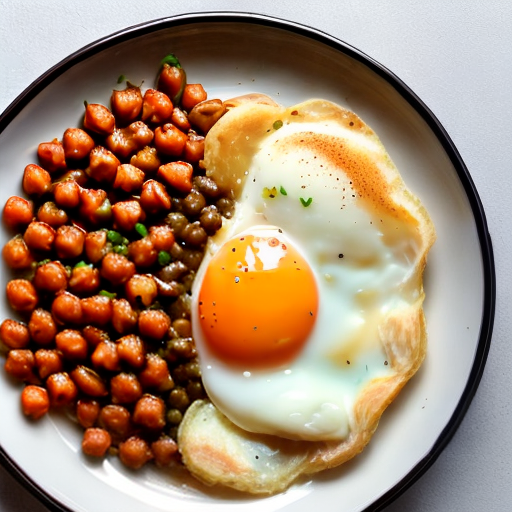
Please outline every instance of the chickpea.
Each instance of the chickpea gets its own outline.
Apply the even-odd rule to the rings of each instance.
[[[207,98],[207,94],[202,85],[200,84],[187,84],[183,90],[183,94],[181,99],[181,103],[184,110],[189,111],[196,105],[201,102],[205,101]]]
[[[55,343],[57,348],[63,355],[65,359],[74,361],[83,360],[87,357],[88,351],[88,346],[86,341],[79,331],[72,329],[64,329],[56,334],[55,339]]]
[[[0,326],[0,341],[9,349],[22,349],[27,347],[30,342],[30,334],[27,326],[21,322],[11,319],[5,319]]]
[[[183,132],[186,133],[191,129],[191,126],[187,116],[186,112],[176,106],[173,110],[170,121],[173,124]]]
[[[50,191],[51,187],[51,176],[45,169],[35,164],[30,164],[25,167],[22,182],[22,186],[25,193],[30,196],[35,196],[39,197]]]
[[[80,197],[79,213],[88,222],[94,225],[109,221],[112,215],[111,206],[106,191],[101,189],[97,190],[93,189],[80,189],[79,193]]]
[[[140,303],[147,307],[151,305],[156,298],[158,293],[158,289],[154,278],[150,275],[145,275],[135,274],[126,282],[125,287],[126,296],[129,302],[133,305]]]
[[[190,123],[202,133],[206,134],[212,127],[226,112],[226,107],[221,100],[217,99],[198,102],[190,111],[188,116]]]
[[[205,138],[191,130],[188,133],[188,138],[185,145],[184,149],[183,156],[186,161],[194,164],[198,164],[204,158]]]
[[[74,325],[82,323],[83,318],[81,301],[77,296],[66,291],[58,293],[52,303],[51,310],[53,316],[58,323],[65,324],[70,324]]]
[[[157,173],[158,178],[162,179],[167,184],[171,186],[180,192],[189,193],[192,188],[192,180],[193,168],[191,164],[181,161],[174,161],[160,166]]]
[[[99,415],[98,422],[103,428],[110,432],[115,439],[126,439],[132,430],[131,417],[130,412],[124,407],[120,405],[109,404],[102,408]]]
[[[154,143],[156,148],[161,154],[171,156],[177,157],[181,155],[184,149],[187,138],[187,135],[171,123],[169,123],[156,127],[154,134]]]
[[[76,181],[71,180],[67,180],[55,184],[53,191],[55,203],[62,208],[66,208],[70,209],[74,208],[78,206],[80,201],[80,192],[79,194],[80,187]]]
[[[154,455],[154,461],[158,467],[168,467],[172,462],[177,460],[178,452],[178,446],[175,440],[168,436],[162,436],[155,441],[151,442],[151,450]]]
[[[139,87],[128,86],[123,90],[113,90],[111,97],[111,106],[112,112],[116,120],[120,124],[129,124],[137,119],[141,112],[143,104],[143,98]]]
[[[173,103],[177,104],[180,100],[186,83],[186,75],[183,68],[165,63],[160,71],[157,82],[157,88],[167,94]]]
[[[55,203],[50,201],[46,201],[39,209],[37,215],[37,220],[45,223],[49,225],[54,228],[57,228],[63,225],[68,221],[68,217],[67,213],[63,210],[57,207]]]
[[[37,221],[33,221],[28,225],[23,237],[25,242],[29,249],[36,251],[49,251],[52,249],[55,238],[55,230],[49,225],[43,222]]]
[[[57,331],[57,327],[53,318],[50,312],[42,308],[35,308],[31,315],[28,323],[28,327],[31,338],[38,346],[48,346],[53,342]]]
[[[100,272],[101,276],[114,285],[120,285],[129,281],[135,273],[136,269],[135,264],[123,255],[112,252],[106,254],[101,263],[101,267]]]
[[[88,259],[93,263],[97,263],[104,257],[107,252],[107,230],[101,230],[99,231],[89,232],[86,234],[84,243],[85,253]]]
[[[131,164],[122,164],[117,168],[117,172],[113,186],[114,188],[123,190],[128,193],[132,193],[138,190],[140,190],[143,184],[145,176],[144,172],[140,169]]]
[[[148,267],[154,264],[158,257],[158,253],[149,237],[145,237],[141,239],[131,242],[128,246],[128,255],[138,268],[143,267]]]
[[[44,380],[54,373],[58,373],[63,371],[63,359],[62,354],[57,350],[40,348],[34,354],[36,367],[40,378]]]
[[[88,324],[99,326],[104,326],[110,322],[112,317],[112,302],[109,297],[100,295],[92,295],[94,296],[86,297],[81,299],[82,317],[82,322]]]
[[[67,288],[68,276],[65,267],[58,261],[51,261],[42,265],[38,266],[34,275],[33,283],[37,290],[53,293],[56,293]]]
[[[117,350],[120,360],[134,368],[139,369],[145,364],[145,349],[144,344],[139,336],[132,334],[124,336],[117,341]]]
[[[133,436],[119,444],[119,458],[124,465],[132,469],[139,469],[150,460],[154,457],[147,442],[139,436]]]
[[[108,392],[107,386],[102,378],[94,371],[87,367],[82,365],[79,365],[70,372],[70,376],[80,391],[90,397],[96,398],[106,396]]]
[[[142,395],[142,388],[135,374],[122,372],[111,378],[110,385],[111,398],[113,404],[126,404],[135,403]]]
[[[99,428],[94,428],[90,427],[85,430],[82,441],[82,450],[84,454],[93,457],[104,457],[110,447],[112,442],[110,434],[106,430]]]
[[[175,242],[174,234],[170,226],[164,224],[164,225],[151,226],[149,230],[149,237],[156,251],[164,251],[169,252],[172,248]]]
[[[58,178],[53,181],[53,185],[54,189],[57,184],[69,181],[73,181],[77,183],[81,187],[87,186],[88,181],[88,177],[86,173],[83,169],[74,169],[66,172]]]
[[[155,214],[164,210],[168,210],[171,205],[171,200],[163,184],[157,181],[149,179],[142,185],[142,191],[140,197],[140,203],[144,211],[150,214]]]
[[[27,385],[23,390],[21,394],[21,404],[23,413],[35,420],[38,419],[48,412],[50,406],[50,402],[46,388],[34,385]]]
[[[33,218],[34,214],[33,209],[33,203],[23,198],[16,196],[10,196],[6,202],[3,211],[3,219],[5,224],[10,228],[17,228],[29,224]]]
[[[108,333],[98,327],[91,325],[86,325],[82,330],[82,335],[86,340],[89,347],[96,348],[101,342],[110,340]]]
[[[73,404],[77,396],[78,391],[76,386],[67,372],[60,372],[50,375],[46,381],[46,385],[51,404],[58,407],[67,406]]]
[[[152,173],[156,171],[161,164],[156,148],[146,146],[130,158],[130,163],[141,170],[146,173]]]
[[[20,312],[32,312],[37,305],[39,300],[37,292],[35,288],[31,282],[25,279],[15,279],[8,282],[6,288],[7,299],[13,309]]]
[[[121,158],[126,158],[147,146],[153,141],[154,135],[153,131],[144,123],[141,121],[137,121],[124,128],[116,128],[112,134],[108,136],[105,142],[107,147],[115,154]]]
[[[19,380],[31,383],[37,383],[38,379],[34,372],[35,368],[35,360],[33,352],[28,349],[14,349],[9,351],[6,360],[4,367],[6,373]]]
[[[62,143],[57,140],[59,139],[55,139],[51,142],[44,142],[39,144],[37,152],[39,161],[43,168],[50,172],[62,171],[66,169],[66,165],[64,149]]]
[[[24,240],[20,235],[17,235],[8,241],[4,246],[2,250],[2,256],[5,262],[11,269],[18,270],[26,269],[32,266],[35,260]]]
[[[94,367],[98,369],[103,369],[109,371],[118,371],[120,368],[120,359],[117,350],[117,346],[114,342],[107,340],[99,342],[91,356],[91,360]]]
[[[163,358],[156,354],[146,354],[146,363],[143,369],[139,374],[139,380],[143,388],[153,388],[159,391],[165,391],[171,389],[174,385],[167,363]]]
[[[149,394],[145,394],[135,404],[132,418],[134,423],[148,430],[160,430],[164,427],[166,422],[165,418],[166,412],[164,401],[160,398]]]
[[[132,331],[137,324],[137,314],[130,304],[126,299],[113,299],[112,321],[112,325],[117,332],[121,334],[126,334]]]
[[[64,133],[62,143],[66,160],[70,159],[73,160],[80,160],[86,158],[95,145],[94,141],[90,135],[89,135],[83,130],[79,128],[68,128]]]
[[[99,104],[87,104],[85,111],[83,124],[86,129],[101,135],[108,135],[112,133],[115,127],[115,117],[109,109],[103,105]]]
[[[89,265],[84,265],[80,266],[75,266],[72,270],[68,283],[69,291],[76,295],[94,294],[99,290],[100,282],[100,275],[99,270]]]
[[[143,98],[142,115],[142,120],[145,121],[156,124],[162,124],[170,119],[173,111],[173,105],[169,97],[163,92],[153,89],[148,89],[145,93]]]
[[[89,162],[88,173],[90,177],[99,182],[110,184],[116,179],[117,170],[120,163],[119,159],[109,150],[102,146],[97,146],[89,153]]]
[[[138,319],[138,325],[140,336],[146,337],[157,340],[162,340],[165,336],[171,325],[171,319],[163,310],[144,310],[140,312]]]
[[[86,398],[78,400],[76,407],[76,413],[77,419],[80,425],[84,428],[89,428],[94,426],[98,420],[101,408],[99,402],[93,399]]]
[[[75,226],[66,225],[58,228],[56,234],[54,244],[55,249],[59,258],[64,259],[71,259],[76,258],[81,255],[84,249],[85,239],[85,231]]]
[[[141,220],[143,212],[139,202],[136,200],[128,200],[126,201],[119,201],[112,206],[113,220],[115,229],[119,229],[127,232],[132,231],[137,223]]]

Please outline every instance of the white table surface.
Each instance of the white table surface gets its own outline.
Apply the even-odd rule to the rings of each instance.
[[[4,110],[34,79],[72,52],[93,41],[123,28],[149,20],[187,12],[222,10],[257,12],[292,20],[327,32],[360,49],[390,69],[416,92],[444,125],[467,165],[483,202],[494,246],[497,277],[497,307],[493,341],[482,381],[465,419],[451,442],[428,472],[388,508],[387,512],[472,512],[509,510],[512,503],[512,306],[512,62],[512,3],[508,0],[416,0],[412,1],[376,0],[359,1],[347,0],[260,0],[256,2],[229,0],[190,0],[186,2],[126,0],[90,0],[83,2],[68,0],[0,0],[0,111]],[[0,466],[0,511],[5,512],[47,512],[45,508]]]

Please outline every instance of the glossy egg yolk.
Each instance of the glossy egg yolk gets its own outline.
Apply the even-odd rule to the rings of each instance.
[[[249,234],[237,236],[222,246],[209,263],[198,295],[198,315],[205,342],[214,354],[222,360],[248,367],[274,367],[290,361],[297,355],[306,342],[315,322],[318,308],[318,294],[315,278],[308,263],[292,244],[281,235],[281,230],[276,230],[267,236]]]

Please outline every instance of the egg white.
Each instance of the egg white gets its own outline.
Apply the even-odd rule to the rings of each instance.
[[[294,146],[283,152],[278,142],[295,133],[325,133],[355,142],[369,152],[379,150],[366,138],[335,123],[317,123],[287,124],[269,133],[252,159],[234,216],[211,240],[194,285],[192,301],[192,326],[200,361],[204,386],[212,402],[232,421],[245,430],[304,440],[338,440],[347,437],[353,422],[353,406],[359,392],[370,380],[389,375],[391,370],[379,339],[378,326],[388,311],[415,300],[418,290],[404,285],[413,270],[418,249],[406,226],[390,218],[382,219],[356,194],[346,175],[326,158],[306,146]],[[282,230],[309,263],[317,281],[319,297],[319,308],[316,323],[305,347],[299,356],[287,366],[271,370],[258,370],[248,367],[233,367],[214,357],[205,341],[199,324],[197,299],[204,273],[213,254],[229,239],[256,226],[276,226]],[[269,198],[265,190],[278,191]]]

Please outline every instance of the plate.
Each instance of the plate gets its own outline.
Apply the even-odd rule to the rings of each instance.
[[[98,41],[73,54],[41,76],[9,106],[0,119],[0,202],[21,191],[21,173],[27,164],[35,161],[38,142],[60,137],[66,128],[81,123],[84,100],[106,104],[120,74],[137,83],[152,84],[161,58],[171,52],[178,55],[191,81],[202,83],[210,96],[223,99],[255,91],[267,94],[282,104],[290,105],[312,97],[326,98],[353,110],[377,132],[409,187],[422,199],[436,226],[438,239],[429,256],[425,279],[429,350],[424,365],[383,416],[379,428],[368,448],[351,462],[298,483],[281,495],[257,499],[203,487],[185,474],[171,474],[148,466],[136,474],[122,468],[116,459],[93,464],[80,454],[81,433],[69,421],[53,415],[35,424],[26,420],[19,411],[19,387],[0,375],[0,439],[2,463],[52,510],[110,512],[114,503],[117,510],[158,511],[308,511],[320,505],[324,511],[351,512],[382,509],[424,473],[446,445],[464,416],[482,375],[491,338],[495,299],[495,281],[492,248],[482,205],[466,167],[443,127],[417,96],[389,70],[356,49],[318,30],[257,14],[213,13],[182,15],[129,28]],[[4,296],[0,305],[3,318],[9,315]],[[3,288],[9,278],[5,265],[0,280]],[[8,233],[1,232],[3,245]]]

